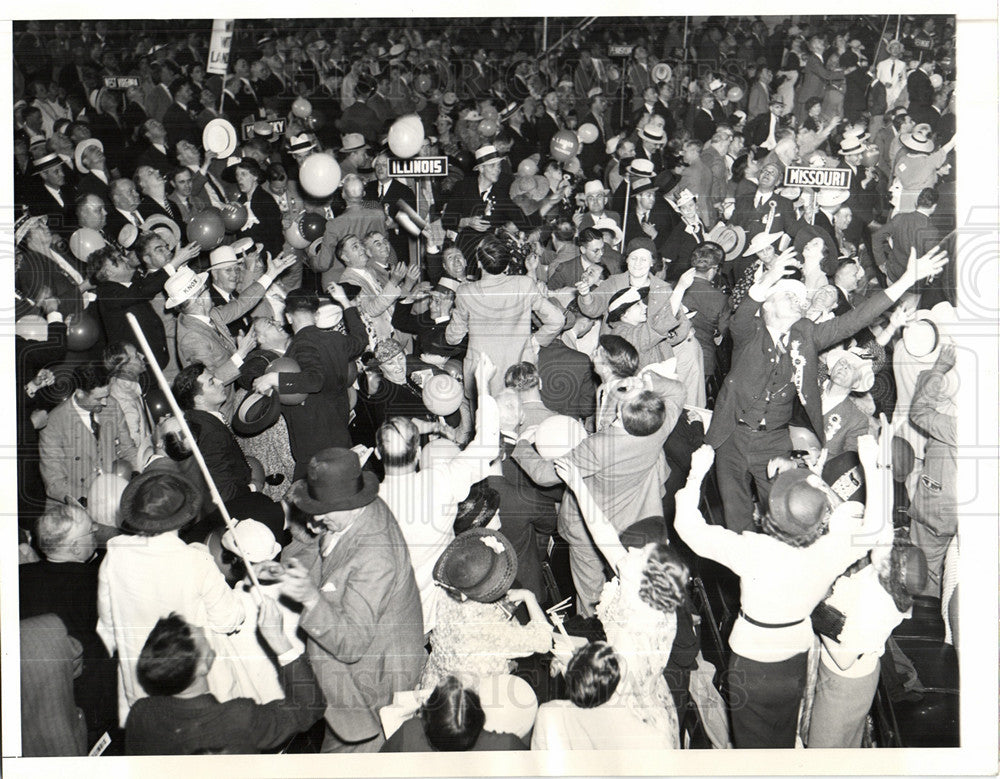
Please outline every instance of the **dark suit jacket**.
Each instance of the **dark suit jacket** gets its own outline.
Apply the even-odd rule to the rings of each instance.
[[[74,282],[50,257],[23,247],[18,250],[19,263],[15,274],[15,288],[23,295],[37,301],[39,294],[43,288],[48,288],[52,296],[59,300],[59,312],[66,316],[83,312],[82,294]],[[69,265],[75,269],[86,279],[86,268],[70,255],[60,255]]]
[[[109,170],[117,167],[121,173],[131,172],[126,170],[128,158],[126,151],[126,142],[131,138],[131,130],[124,120],[119,124],[109,115],[104,113],[94,114],[90,121],[90,127],[92,135],[102,141]]]
[[[766,141],[770,133],[771,119],[774,115],[769,111],[767,111],[748,121],[744,133],[748,145],[759,146]],[[780,118],[776,120],[775,131],[784,124]]]
[[[32,216],[47,216],[50,229],[55,233],[67,239],[77,227],[74,202],[76,193],[69,185],[65,184],[59,189],[63,202],[62,207],[44,186],[38,177],[34,176],[31,184],[24,193],[19,193],[22,203],[28,207]]]
[[[765,225],[762,220],[770,214],[772,202],[775,207],[775,213],[770,232],[785,232],[794,237],[798,221],[795,215],[794,206],[788,199],[773,193],[757,207],[753,207],[757,189],[751,189],[748,194],[741,194],[737,196],[733,219],[734,223],[742,227],[747,231],[748,239],[754,235],[765,231]]]
[[[161,215],[172,219],[178,221],[177,215],[168,213],[166,209],[147,195],[143,195],[138,208],[140,214],[144,220],[156,215]],[[171,204],[171,209],[174,207]]]
[[[537,140],[537,148],[543,161],[549,158],[550,152],[551,139],[560,128],[556,121],[546,112],[535,121],[535,125]]]
[[[262,243],[264,250],[276,256],[280,253],[284,243],[281,212],[273,197],[259,186],[254,189],[250,201],[251,208],[259,223],[246,230],[244,234],[250,237],[256,242]],[[240,200],[245,203],[244,197]]]
[[[394,218],[398,212],[397,202],[401,199],[416,210],[416,195],[414,191],[397,179],[392,179],[384,195],[379,199],[378,194],[378,180],[369,182],[366,186],[364,195],[365,200],[378,201],[387,211],[388,215]],[[387,232],[387,237],[395,252],[398,260],[409,262],[409,234],[399,228],[394,229],[390,228]]]
[[[167,178],[176,164],[169,156],[153,146],[147,140],[142,139],[137,146],[133,166],[133,170],[143,165],[148,165],[157,169]]]
[[[166,129],[169,148],[174,148],[177,142],[181,140],[187,140],[196,145],[200,145],[201,134],[195,121],[187,110],[183,108],[176,101],[167,108],[162,121]]]
[[[213,415],[205,411],[192,409],[184,412],[186,418],[212,477],[224,502],[228,502],[249,493],[249,485],[251,478],[250,467],[232,432],[223,422]]]
[[[76,194],[78,198],[83,195],[88,194],[93,194],[101,197],[105,204],[110,207],[109,185],[92,173],[88,173],[80,177],[76,186]]]
[[[382,130],[382,121],[376,112],[363,102],[359,101],[352,104],[346,108],[337,123],[338,128],[342,134],[355,133],[361,133],[369,144],[377,144]]]
[[[731,320],[730,329],[733,336],[733,364],[716,401],[712,422],[706,435],[706,442],[717,448],[729,439],[735,429],[738,418],[752,401],[751,394],[762,392],[769,370],[767,351],[773,344],[762,318],[755,316],[762,305],[748,295],[742,302]],[[801,392],[808,421],[821,443],[825,440],[818,372],[818,354],[868,325],[893,303],[883,291],[873,295],[847,314],[817,324],[804,317],[792,325],[789,335],[790,350],[796,343],[804,362]]]
[[[692,134],[698,142],[705,143],[711,139],[715,132],[717,126],[714,117],[705,111],[699,108],[694,111],[692,119]]]
[[[397,302],[393,312],[392,324],[397,330],[414,335],[416,339],[414,354],[418,356],[423,353],[427,353],[445,356],[449,358],[464,359],[468,340],[466,336],[457,346],[448,344],[444,334],[449,321],[437,323],[432,319],[428,310],[415,315],[412,310],[414,304]]]
[[[304,328],[295,334],[285,356],[295,360],[303,372],[297,374],[281,373],[279,387],[282,393],[309,393],[303,404],[297,406],[283,405],[282,410],[288,427],[291,452],[296,464],[296,478],[303,476],[310,458],[317,452],[330,447],[350,447],[352,443],[348,431],[349,400],[347,390],[353,380],[349,364],[362,353],[368,344],[367,334],[356,308],[352,307],[343,312],[347,335],[333,330],[321,330],[313,326]]]
[[[541,397],[546,407],[557,413],[583,419],[595,414],[596,388],[593,377],[593,368],[589,356],[566,345],[557,337],[549,345],[540,348],[538,358],[538,368],[541,381]]]
[[[96,304],[103,329],[109,343],[124,341],[139,346],[126,317],[127,312],[134,314],[162,369],[170,362],[164,325],[149,301],[162,290],[168,276],[165,270],[160,270],[143,277],[135,276],[129,288],[117,282],[100,282],[96,288],[97,299]]]
[[[474,173],[462,179],[451,191],[446,202],[446,209],[442,215],[442,221],[446,229],[458,230],[458,223],[461,218],[484,214],[485,204],[479,192],[478,176]],[[486,219],[496,228],[511,220],[520,227],[527,222],[524,213],[509,197],[511,178],[503,176],[493,185],[491,192],[494,204],[492,215]]]

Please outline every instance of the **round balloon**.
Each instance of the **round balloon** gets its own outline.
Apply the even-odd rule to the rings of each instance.
[[[284,237],[286,241],[292,248],[299,249],[306,249],[311,243],[302,235],[300,227],[299,220],[293,220],[289,226],[284,230]]]
[[[326,228],[326,221],[323,216],[313,212],[304,212],[297,221],[300,234],[301,234],[308,244],[323,236]]]
[[[158,423],[163,418],[171,414],[171,410],[165,394],[157,387],[151,387],[145,394],[145,400],[146,404],[154,423]]]
[[[599,136],[599,131],[595,124],[587,122],[581,125],[577,131],[577,135],[580,141],[585,144],[590,144],[597,140]]]
[[[485,137],[493,137],[499,132],[499,126],[496,120],[491,118],[483,118],[478,125],[478,130],[479,134]]]
[[[313,153],[304,160],[299,171],[299,181],[308,194],[316,198],[326,198],[333,194],[341,182],[341,170],[339,164],[331,155],[323,153]]]
[[[422,390],[422,398],[425,406],[432,413],[438,416],[447,416],[457,411],[461,404],[464,394],[462,386],[458,381],[448,374],[438,374],[430,378],[425,384]]]
[[[292,373],[301,373],[301,368],[294,359],[286,357],[279,357],[270,363],[267,368],[267,372]],[[299,405],[303,403],[309,394],[305,393],[289,393],[279,394],[280,401],[284,405]]]
[[[221,245],[225,236],[226,228],[222,213],[218,208],[210,207],[198,213],[187,224],[186,233],[189,241],[197,242],[203,251],[210,251]]]
[[[325,120],[321,114],[314,112],[305,118],[305,126],[311,131],[316,132],[324,126]]]
[[[99,474],[90,485],[87,498],[87,512],[94,521],[101,525],[111,527],[119,527],[119,507],[122,495],[128,483],[132,471],[129,465],[129,476],[122,476],[117,470]]]
[[[92,252],[99,250],[105,246],[106,242],[102,236],[95,229],[83,227],[78,229],[71,235],[69,243],[70,249],[74,256],[82,262],[86,262]]]
[[[227,232],[234,233],[240,231],[246,225],[248,218],[248,213],[246,208],[243,204],[230,202],[224,205],[221,211],[224,225]]]
[[[586,438],[586,430],[578,419],[562,415],[554,415],[547,418],[538,425],[535,436],[535,447],[540,456],[548,460],[556,459],[570,452]]]
[[[296,98],[291,107],[291,111],[293,115],[299,118],[305,118],[311,115],[312,111],[312,105],[306,98],[302,97]]]
[[[396,157],[405,158],[411,157],[419,152],[424,141],[424,130],[422,121],[415,115],[408,115],[398,118],[389,129],[388,142],[390,149]]]
[[[574,157],[578,152],[580,148],[580,142],[575,133],[571,130],[561,130],[553,135],[550,145],[550,153],[553,158],[559,162],[565,162]]]
[[[67,350],[76,352],[88,350],[96,344],[100,335],[100,326],[97,320],[85,311],[79,314],[72,314],[67,322]]]
[[[423,92],[428,92],[432,87],[433,83],[431,77],[425,73],[420,73],[415,80],[415,86],[418,91]]]
[[[532,157],[528,157],[520,162],[517,169],[517,175],[527,177],[538,175],[538,165],[536,160]]]

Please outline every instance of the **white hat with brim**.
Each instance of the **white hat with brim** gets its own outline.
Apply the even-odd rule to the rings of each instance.
[[[348,153],[369,147],[369,145],[361,133],[348,133],[342,137],[342,143],[340,151],[343,153]]]
[[[239,264],[240,260],[237,256],[232,246],[224,245],[213,250],[210,254],[210,269],[213,270]]]
[[[202,134],[202,144],[206,151],[214,152],[217,158],[225,158],[230,156],[238,146],[238,135],[234,126],[227,119],[217,118],[207,123]]]
[[[258,242],[255,243],[253,239],[248,237],[243,237],[233,242],[230,247],[239,259],[243,259],[248,255],[252,253],[260,253],[263,248],[263,244]]]
[[[675,211],[679,212],[681,207],[689,204],[690,203],[697,203],[697,196],[688,189],[686,188],[679,191],[674,199],[666,198],[667,202]]]
[[[747,241],[746,232],[742,227],[735,225],[728,225],[720,221],[705,236],[707,242],[714,242],[722,248],[727,261],[732,261],[743,253]]]
[[[585,197],[587,196],[601,194],[610,194],[609,190],[605,188],[603,183],[598,180],[593,180],[585,182],[584,191],[583,193]]]
[[[662,62],[652,66],[651,75],[655,82],[659,82],[670,81],[672,74],[672,69],[667,63]]]
[[[83,163],[83,155],[87,149],[96,147],[102,151],[104,150],[103,144],[99,139],[93,138],[89,138],[78,143],[74,150],[74,163],[78,170],[83,173],[89,173],[90,169]]]
[[[187,267],[183,267],[167,280],[163,288],[167,298],[164,308],[171,309],[179,306],[202,291],[205,287],[208,276],[208,272],[196,273]]]
[[[761,232],[752,237],[743,255],[745,257],[749,257],[755,255],[765,248],[780,240],[784,233],[780,232],[771,233],[767,232]]]
[[[621,229],[613,220],[608,217],[603,217],[594,221],[593,228],[600,231],[607,231],[612,232],[616,243],[620,242],[623,236],[623,233]]]
[[[34,163],[34,174],[39,174],[63,164],[62,158],[58,154],[52,153],[38,158]]]
[[[145,220],[140,226],[141,231],[155,231],[165,240],[171,250],[175,249],[181,241],[181,232],[179,227],[175,221],[162,214],[154,214]]]
[[[486,145],[476,150],[475,155],[475,163],[472,167],[476,169],[491,162],[502,159],[506,156],[497,150],[496,146],[490,145]]]
[[[930,153],[934,151],[935,147],[934,141],[929,137],[932,131],[930,126],[924,122],[915,126],[910,132],[900,134],[899,139],[902,146],[908,150],[920,153]]]
[[[281,552],[282,548],[275,539],[271,530],[264,523],[251,519],[244,519],[223,534],[221,541],[222,546],[231,552],[244,555],[250,563],[260,563],[272,560]]]
[[[652,144],[665,144],[667,139],[665,133],[657,128],[652,128],[652,132],[645,127],[638,131],[637,135],[642,140]]]
[[[289,141],[289,151],[294,154],[305,153],[316,147],[316,142],[312,137],[307,134],[299,134],[291,137]]]
[[[847,190],[826,188],[818,190],[816,198],[817,207],[826,208],[833,208],[843,204],[850,198],[850,192]]]

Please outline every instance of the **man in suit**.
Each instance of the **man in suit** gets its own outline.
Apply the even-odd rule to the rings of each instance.
[[[641,178],[633,180],[631,187],[632,202],[628,205],[625,228],[625,244],[638,237],[647,237],[654,241],[663,240],[669,233],[674,221],[665,202],[657,196],[658,189],[651,179]]]
[[[474,99],[478,99],[488,94],[495,77],[493,69],[488,62],[486,49],[480,46],[473,52],[471,60],[463,63],[461,76],[460,76],[464,94]]]
[[[745,229],[749,239],[758,233],[767,231],[772,233],[783,232],[794,236],[796,232],[795,226],[797,222],[793,205],[788,199],[776,194],[775,190],[780,184],[780,172],[776,164],[768,163],[758,171],[758,185],[752,195],[747,195],[736,198],[736,206],[733,217],[734,223]]]
[[[191,114],[189,106],[194,97],[194,89],[190,80],[181,76],[172,83],[171,88],[173,95],[173,101],[163,114],[162,123],[166,131],[168,146],[173,148],[182,139],[197,144],[200,140],[201,134],[196,123]]]
[[[109,173],[102,143],[96,139],[88,139],[78,144],[74,151],[75,164],[81,175],[77,181],[75,189],[77,196],[88,194],[95,194],[107,203],[109,199],[108,190],[111,178]]]
[[[107,235],[114,240],[118,240],[121,230],[127,223],[139,230],[144,220],[139,210],[141,196],[134,182],[129,178],[120,178],[112,180],[109,186],[109,196],[112,207],[108,209],[107,219],[105,229]]]
[[[916,210],[895,215],[881,228],[876,231],[873,237],[873,251],[875,263],[890,282],[898,279],[906,267],[906,263],[911,249],[915,249],[921,255],[940,241],[940,234],[933,225],[932,218],[936,211],[939,198],[937,191],[932,188],[925,188],[918,196]]]
[[[827,42],[820,34],[813,34],[809,40],[809,50],[805,58],[802,80],[795,93],[795,115],[801,122],[805,117],[805,104],[812,97],[823,97],[829,85],[843,77],[842,71],[828,69],[824,63],[823,56],[827,48]]]
[[[266,271],[238,297],[221,306],[214,306],[206,285],[207,273],[195,274],[187,268],[170,278],[164,288],[167,294],[166,309],[180,307],[177,323],[177,357],[182,367],[196,362],[202,362],[215,377],[228,386],[234,383],[239,376],[243,361],[256,344],[252,333],[234,340],[227,327],[228,323],[243,316],[257,305],[275,278],[294,263],[294,255],[281,255],[268,261]],[[231,393],[223,407],[223,416],[229,418],[233,409],[234,399]]]
[[[332,220],[327,221],[323,238],[318,251],[312,262],[312,269],[316,272],[322,274],[321,284],[325,287],[329,282],[339,280],[345,269],[337,254],[342,253],[341,241],[351,236],[362,239],[372,231],[386,233],[385,213],[381,209],[369,208],[364,203],[364,184],[361,178],[355,174],[349,174],[344,177],[341,188],[346,205],[345,210]]]
[[[747,109],[748,121],[768,112],[771,97],[770,86],[773,79],[773,71],[766,66],[762,66],[758,71],[756,79],[749,89]]]
[[[106,730],[117,730],[117,663],[109,655],[96,630],[97,623],[98,571],[103,555],[98,549],[97,526],[85,510],[73,505],[55,505],[39,519],[35,534],[43,560],[19,567],[20,618],[25,619],[51,613],[61,618],[69,635],[82,645],[83,669],[74,682],[74,697],[84,713],[87,727],[88,744],[94,744]]]
[[[780,97],[772,97],[769,104],[769,110],[748,121],[744,134],[748,145],[759,146],[769,150],[773,149],[777,142],[776,133],[784,124],[783,119],[788,113],[788,108]]]
[[[522,228],[527,226],[524,213],[509,197],[511,179],[502,172],[503,155],[492,144],[477,148],[473,169],[474,175],[464,177],[450,192],[442,216],[442,221],[446,229],[460,232],[458,243],[462,244],[466,235],[477,243],[488,230],[511,222]]]
[[[610,275],[610,270],[604,274],[605,267],[602,263],[605,246],[602,232],[592,227],[581,230],[574,240],[578,250],[577,256],[563,261],[554,266],[550,266],[547,284],[550,291],[554,291],[572,287],[589,276],[596,276],[596,279],[591,279],[591,283],[598,283],[602,275]],[[588,274],[589,267],[595,269]]]
[[[377,710],[391,702],[394,693],[415,688],[426,660],[421,602],[405,538],[390,510],[378,496],[378,481],[372,472],[362,472],[356,453],[344,448],[330,448],[317,453],[308,463],[307,478],[296,482],[290,494],[292,502],[309,517],[307,526],[318,536],[313,543],[295,542],[282,554],[287,570],[280,586],[282,594],[304,605],[299,626],[305,634],[310,661],[327,699],[326,731],[322,752],[377,752],[384,740]]]
[[[24,204],[28,206],[33,216],[47,216],[50,229],[59,235],[68,238],[75,228],[74,208],[75,194],[66,184],[66,170],[58,154],[47,154],[34,162],[35,181],[24,197]]]
[[[192,243],[185,247],[179,246],[172,259],[161,269],[144,276],[139,271],[141,261],[131,253],[123,254],[111,244],[93,253],[88,260],[91,277],[96,280],[96,306],[105,335],[110,343],[125,342],[140,346],[126,318],[126,314],[131,313],[135,316],[162,369],[170,360],[163,323],[149,301],[163,289],[169,276],[199,253],[198,245]]]
[[[177,215],[179,224],[187,224],[196,214],[212,205],[211,201],[205,192],[204,176],[200,174],[202,179],[199,191],[195,194],[194,187],[194,175],[188,167],[179,167],[174,169],[170,177],[172,191],[167,197]]]
[[[381,153],[374,158],[373,165],[376,179],[366,184],[364,200],[378,202],[387,216],[394,219],[399,210],[397,203],[402,199],[416,211],[416,196],[413,190],[401,181],[389,176],[389,154]],[[398,259],[407,263],[410,258],[408,233],[401,231],[397,224],[387,230],[389,241]]]
[[[825,439],[818,373],[818,354],[866,326],[901,297],[915,283],[941,271],[947,261],[946,254],[929,252],[918,259],[912,251],[906,270],[897,282],[874,294],[849,313],[817,324],[803,317],[809,301],[803,283],[783,278],[796,262],[789,256],[779,258],[757,283],[752,286],[731,320],[730,329],[733,336],[733,366],[718,396],[706,441],[717,450],[717,472],[727,528],[739,532],[753,529],[752,483],[762,506],[766,506],[770,488],[766,467],[771,459],[787,455],[791,449],[788,427],[798,403],[804,409],[806,420],[822,444]]]
[[[554,90],[550,90],[543,97],[543,104],[544,110],[541,116],[535,120],[535,127],[538,144],[537,149],[543,161],[549,158],[552,137],[562,128],[562,121],[558,114],[559,102],[559,94]]]
[[[210,253],[210,281],[208,288],[213,307],[224,306],[240,296],[238,288],[245,270],[243,263],[230,246],[221,246]],[[233,338],[237,339],[242,335],[250,332],[252,325],[250,312],[228,323],[228,330]]]
[[[162,120],[166,111],[173,101],[173,97],[166,82],[174,76],[173,71],[167,66],[161,63],[158,67],[154,65],[153,83],[144,95],[143,105],[148,116],[158,121]]]
[[[608,159],[606,148],[607,137],[613,132],[612,118],[607,115],[608,102],[606,96],[595,86],[588,95],[590,111],[581,118],[580,125],[590,124],[598,128],[598,138],[590,143],[582,145],[579,155],[581,166],[586,176],[596,175],[600,179]]]
[[[366,103],[377,91],[377,82],[370,76],[360,76],[355,90],[356,100],[346,108],[336,123],[337,128],[345,135],[352,133],[360,133],[368,143],[373,145],[379,143],[383,125],[382,118]]]
[[[146,165],[142,165],[136,168],[134,179],[142,195],[138,209],[144,220],[156,215],[162,215],[177,222],[179,218],[176,213],[166,194],[166,175],[156,168]]]
[[[455,291],[447,286],[439,284],[425,294],[429,299],[429,305],[426,310],[416,313],[412,310],[425,298],[421,290],[415,290],[413,294],[397,302],[392,315],[392,325],[398,331],[415,336],[414,354],[418,356],[429,355],[446,359],[452,358],[463,359],[468,343],[464,341],[456,346],[448,344],[445,335],[455,297]]]
[[[691,121],[692,136],[701,144],[707,143],[715,133],[717,126],[717,121],[713,111],[716,105],[716,99],[711,93],[707,93],[701,98],[698,108],[693,111]]]
[[[47,424],[41,431],[39,448],[41,472],[47,495],[53,502],[79,506],[85,503],[91,484],[98,474],[112,472],[117,459],[125,461],[131,470],[136,466],[137,451],[123,413],[117,403],[110,399],[109,374],[100,363],[84,363],[74,371],[74,390],[72,395],[49,413]]]
[[[135,164],[136,170],[141,166],[150,166],[160,171],[163,176],[168,176],[174,165],[168,150],[166,129],[161,121],[150,118],[142,125],[141,136],[136,148]]]
[[[348,447],[351,443],[348,427],[350,408],[348,389],[353,382],[352,362],[368,347],[368,337],[358,312],[339,285],[331,284],[328,290],[343,310],[343,319],[346,332],[319,329],[315,325],[318,297],[305,288],[291,291],[286,298],[284,315],[294,334],[285,355],[298,363],[301,373],[275,372],[265,373],[254,381],[254,390],[263,393],[273,389],[282,393],[307,393],[305,401],[297,406],[285,405],[281,408],[289,431],[289,440],[297,478],[304,476],[310,459],[319,452],[332,446]]]
[[[228,388],[201,363],[195,362],[180,371],[174,381],[172,389],[178,404],[183,412],[221,497],[232,517],[251,516],[271,527],[281,527],[284,518],[281,508],[263,494],[251,490],[251,468],[235,437],[222,416],[222,409],[228,397]]]

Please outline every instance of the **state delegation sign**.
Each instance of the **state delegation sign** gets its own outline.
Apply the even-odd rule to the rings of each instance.
[[[852,171],[848,169],[817,167],[788,167],[785,172],[784,187],[812,187],[826,189],[850,189]]]
[[[388,159],[389,167],[389,176],[397,178],[443,177],[448,175],[448,158],[444,156],[439,157],[415,157],[407,159],[392,158]]]

